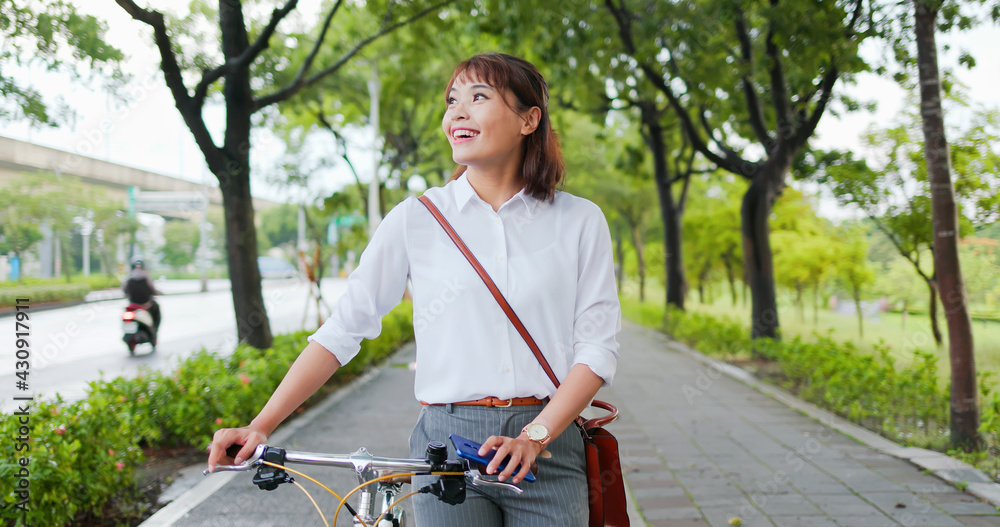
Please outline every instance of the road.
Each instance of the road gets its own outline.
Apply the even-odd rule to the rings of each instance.
[[[133,358],[122,340],[120,316],[126,302],[113,292],[103,295],[117,298],[92,301],[76,306],[30,313],[31,364],[29,377],[30,391],[15,394],[51,398],[57,393],[68,401],[83,398],[89,381],[136,375],[140,367],[171,369],[183,358],[203,348],[224,353],[230,353],[236,344],[236,324],[228,281],[211,281],[208,293],[197,293],[198,281],[157,281],[157,287],[166,295],[158,297],[163,315],[158,345],[154,352],[148,344],[139,345]],[[317,326],[315,302],[308,302],[308,283],[296,280],[264,280],[263,294],[272,332],[278,334]],[[0,410],[11,410],[16,380],[13,346],[0,364]],[[324,300],[332,308],[346,286],[346,279],[330,278],[323,281]],[[15,328],[15,317],[0,318],[0,333],[13,343]]]

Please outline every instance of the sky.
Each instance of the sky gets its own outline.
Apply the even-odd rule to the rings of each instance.
[[[198,182],[216,183],[205,164],[202,156],[176,110],[158,67],[159,57],[152,44],[152,33],[145,24],[132,20],[116,3],[91,1],[79,3],[81,12],[97,16],[108,23],[107,40],[128,55],[124,68],[133,78],[124,91],[129,100],[125,104],[101,90],[99,83],[72,85],[66,75],[49,73],[37,68],[16,70],[17,75],[26,78],[51,100],[61,98],[76,109],[77,117],[73,123],[59,128],[32,129],[25,123],[5,123],[1,135]],[[996,46],[1000,39],[1000,27],[987,23],[970,32],[939,35],[939,60],[942,68],[952,68],[957,78],[967,86],[971,103],[1000,108],[1000,65],[996,57]],[[828,112],[822,118],[811,144],[815,147],[849,149],[865,155],[858,138],[872,125],[887,126],[904,106],[906,93],[890,80],[868,74],[859,76],[855,85],[837,85],[855,98],[876,101],[877,109],[874,113],[857,112],[834,116]],[[269,183],[267,178],[279,176],[284,146],[280,139],[263,130],[255,130],[251,160],[255,196],[297,203],[308,195],[319,196],[333,191],[354,180],[344,165],[317,174],[308,192],[288,190]],[[371,177],[373,160],[371,132],[361,132],[348,135],[350,157],[363,179]],[[205,117],[214,138],[220,142],[224,115],[220,108],[206,104]],[[822,215],[836,219],[851,215],[829,199],[820,199],[819,209]],[[956,65],[959,49],[969,50],[979,64],[971,71]],[[298,21],[318,11],[319,1],[300,1]],[[883,51],[873,46],[862,50],[868,58]],[[961,111],[949,114],[951,120],[962,120]],[[942,50],[944,44],[952,45],[951,51]]]

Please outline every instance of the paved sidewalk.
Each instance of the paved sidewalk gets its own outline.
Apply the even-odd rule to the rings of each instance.
[[[648,525],[673,527],[730,525],[730,519],[739,518],[744,526],[909,526],[999,526],[1000,516],[996,508],[960,491],[906,461],[882,454],[742,383],[677,350],[676,345],[654,331],[627,323],[620,339],[623,357],[609,398],[618,403],[624,415],[613,427],[622,449],[627,482]]]
[[[611,428],[620,441],[627,485],[648,526],[725,526],[738,517],[744,526],[862,526],[1000,526],[997,508],[960,491],[910,464],[872,449],[758,391],[704,364],[654,331],[626,322],[621,336],[622,358],[613,387],[598,395],[619,405],[622,416]],[[407,456],[406,441],[420,406],[412,399],[412,372],[405,366],[414,359],[412,345],[396,356],[391,365],[373,374],[369,382],[308,412],[274,435],[271,442],[293,449],[347,453],[364,444],[376,456]],[[250,484],[250,474],[239,473],[230,479],[221,474],[211,475],[145,525],[213,526],[244,525],[321,525],[318,515],[302,493],[291,487],[263,493]],[[341,493],[356,485],[353,475],[342,470],[306,467],[305,471]],[[303,481],[331,519],[333,506],[324,491]],[[343,513],[339,525],[348,525]]]

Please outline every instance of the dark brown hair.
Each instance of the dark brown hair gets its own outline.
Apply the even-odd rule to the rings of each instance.
[[[548,95],[546,82],[535,66],[526,60],[502,53],[486,53],[476,55],[464,61],[457,66],[447,86],[445,93],[449,93],[456,79],[463,73],[472,79],[484,82],[499,92],[505,103],[510,107],[507,97],[508,92],[512,94],[516,106],[510,109],[519,115],[536,106],[542,111],[537,128],[526,139],[521,174],[525,184],[525,192],[539,200],[550,201],[554,198],[555,191],[565,176],[565,168],[557,137],[552,127],[548,109]],[[451,178],[456,179],[465,171],[466,167],[459,164]]]

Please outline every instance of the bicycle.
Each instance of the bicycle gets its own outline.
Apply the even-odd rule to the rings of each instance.
[[[463,458],[463,450],[458,448],[459,460],[447,460],[447,447],[441,441],[428,442],[425,459],[375,457],[363,447],[348,455],[285,450],[264,444],[258,445],[251,457],[239,465],[217,465],[215,471],[245,471],[257,468],[253,481],[261,490],[274,490],[284,483],[292,483],[306,493],[327,527],[331,526],[316,501],[289,473],[300,476],[315,483],[339,500],[332,525],[336,525],[341,507],[346,508],[353,518],[353,525],[365,527],[405,527],[405,510],[398,504],[417,493],[430,493],[446,504],[457,505],[465,501],[467,488],[466,479],[473,487],[493,486],[520,494],[524,491],[516,485],[485,478],[479,468],[485,466],[477,460]],[[287,467],[286,463],[327,466],[354,470],[360,484],[343,498],[320,482],[301,472]],[[409,482],[409,478],[416,475],[440,475],[438,481],[401,496],[402,485]],[[354,493],[359,493],[356,510],[346,502]],[[241,447],[233,444],[226,453],[233,458]],[[452,442],[468,441],[453,435]],[[380,505],[380,514],[375,516],[376,505]],[[212,473],[206,470],[202,473],[207,476]],[[371,484],[378,484],[372,491]]]

